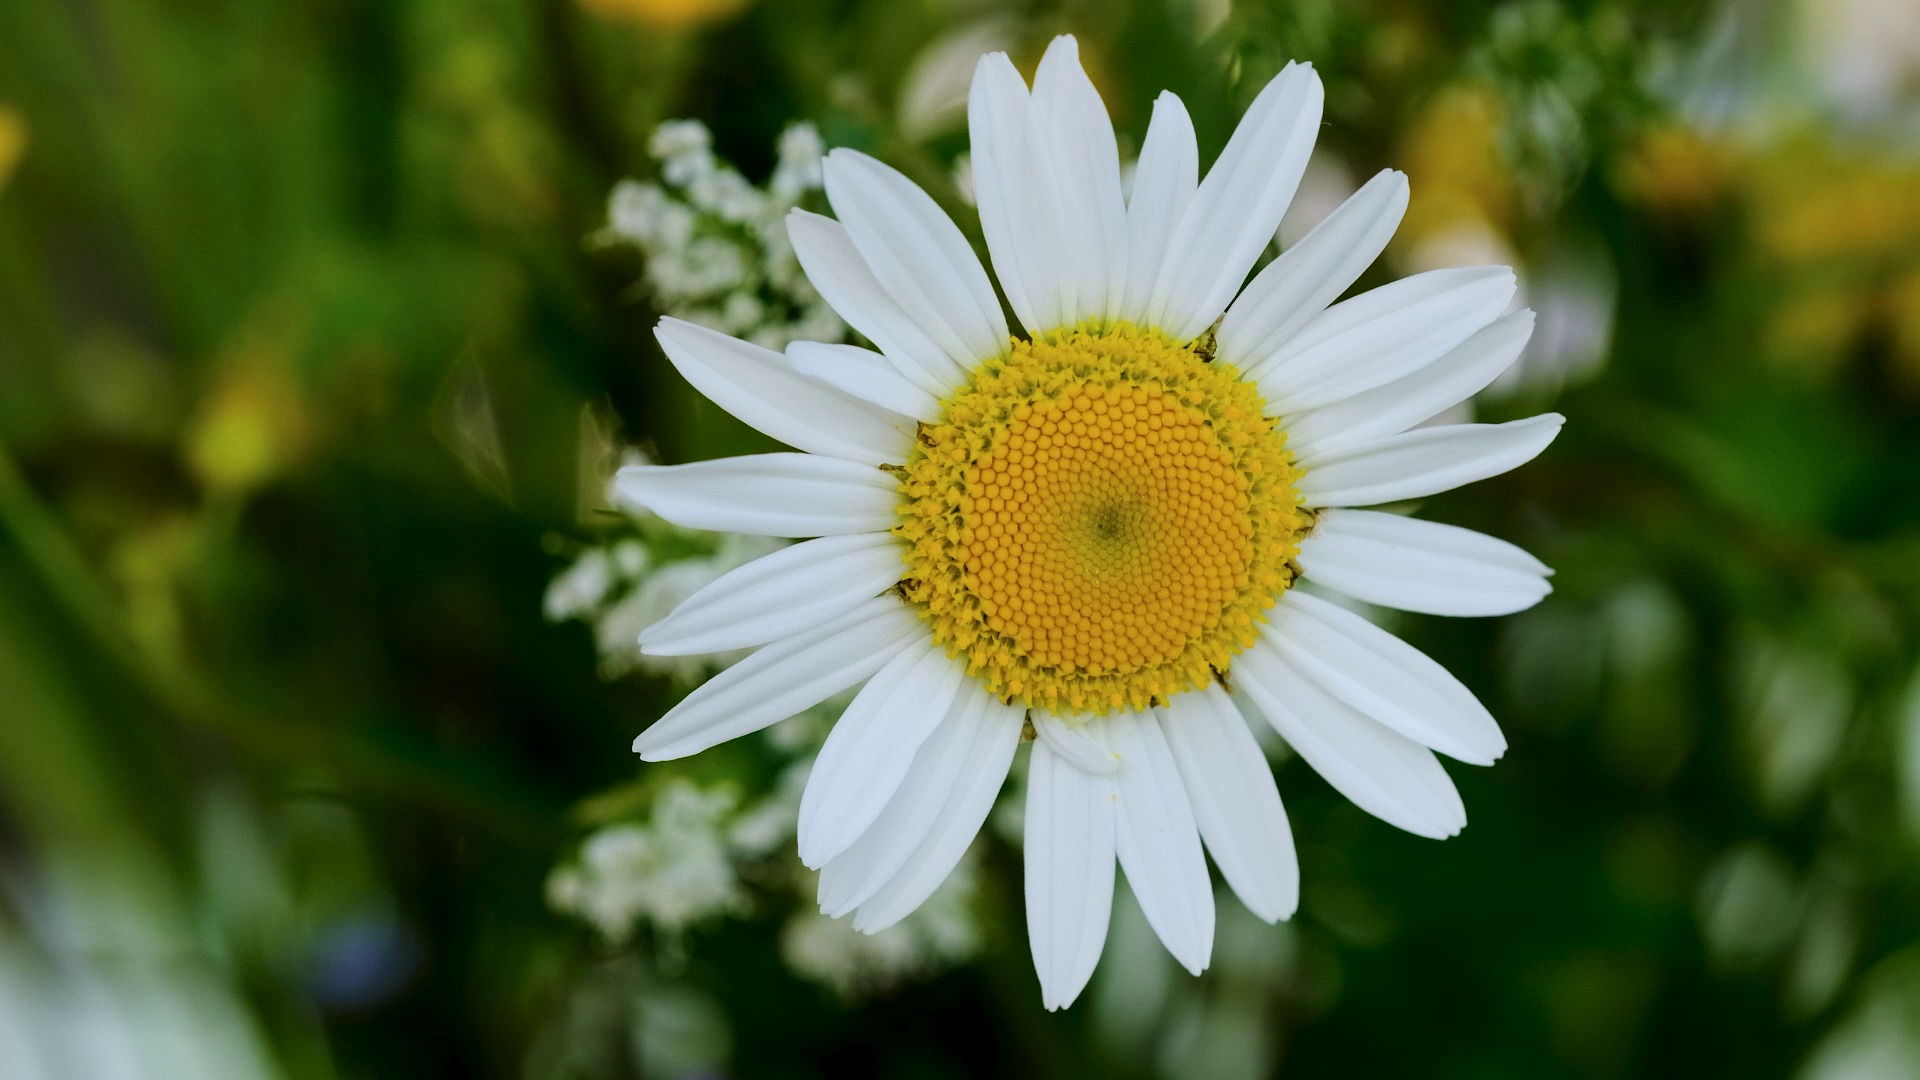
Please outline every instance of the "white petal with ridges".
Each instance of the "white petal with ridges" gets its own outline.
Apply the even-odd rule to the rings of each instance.
[[[1019,737],[1020,722],[973,681],[964,679],[945,717],[915,754],[912,766],[882,813],[856,843],[822,867],[820,890],[821,911],[835,918],[866,904],[901,875],[932,877],[925,893],[888,900],[911,899],[910,911],[946,877],[972,840],[1005,777]],[[923,868],[911,865],[923,851],[936,857]],[[871,920],[856,921],[856,927],[871,932]]]
[[[873,598],[831,623],[762,648],[702,684],[635,739],[632,749],[648,762],[683,757],[761,729],[800,712],[868,678],[910,641],[926,636],[924,623],[892,595]]]
[[[934,397],[943,397],[965,381],[943,348],[887,292],[853,242],[842,222],[797,208],[787,216],[789,238],[810,283],[845,322],[873,342],[901,375]]]
[[[1075,767],[1094,775],[1111,775],[1117,771],[1119,764],[1111,749],[1092,733],[1088,721],[1063,718],[1045,710],[1035,709],[1030,714],[1038,740],[1047,742],[1055,753]]]
[[[1176,694],[1159,713],[1159,721],[1179,769],[1201,837],[1230,887],[1254,915],[1270,923],[1290,917],[1298,905],[1299,873],[1294,842],[1272,771],[1240,712],[1223,689],[1212,685],[1202,691]]]
[[[960,230],[926,192],[892,167],[857,151],[840,148],[830,151],[823,166],[826,194],[858,250],[890,296],[942,347],[958,372],[964,374],[980,361],[1006,352],[1009,332],[990,279]]]
[[[1209,965],[1215,920],[1212,887],[1181,772],[1158,722],[1153,715],[1122,711],[1097,720],[1099,736],[1121,761],[1115,780],[1119,795],[1115,834],[1117,858],[1148,921],[1166,948],[1185,969],[1197,975]]]
[[[1546,414],[1498,425],[1468,424],[1421,428],[1325,454],[1304,470],[1296,489],[1308,507],[1369,506],[1429,496],[1509,471],[1533,459],[1551,443],[1565,420],[1560,414]]]
[[[868,464],[903,461],[913,442],[913,425],[902,417],[804,377],[781,354],[679,319],[663,318],[654,333],[667,357],[695,389],[742,421],[781,442],[805,451]]]
[[[802,375],[904,417],[927,423],[937,422],[940,413],[940,401],[902,373],[882,354],[854,346],[797,340],[787,346],[786,357],[795,370]],[[886,460],[895,463],[905,463],[903,454]]]
[[[893,476],[877,467],[824,456],[796,453],[771,453],[669,466],[629,465],[618,470],[614,485],[615,501],[649,510],[672,523],[688,528],[794,538],[886,531],[897,522],[898,484]]]
[[[918,751],[946,715],[964,675],[964,668],[928,637],[911,644],[886,664],[854,699],[833,726],[809,774],[800,805],[797,831],[800,857],[805,865],[816,869],[848,849],[866,832],[897,791]]]
[[[1453,616],[1487,616],[1509,614],[1531,606],[1551,592],[1550,569],[1516,545],[1472,530],[1375,511],[1340,509],[1322,512],[1311,535],[1300,543],[1298,562],[1306,579],[1366,602],[1407,611]]]
[[[905,572],[902,543],[887,532],[816,538],[776,551],[726,573],[688,597],[665,618],[642,630],[639,641],[644,653],[663,656],[700,654],[753,647],[823,625],[891,587]]]
[[[1339,449],[1403,432],[1476,394],[1518,359],[1534,327],[1534,312],[1523,310],[1499,318],[1432,363],[1387,384],[1328,405],[1285,418],[1288,445],[1301,465],[1309,466],[1320,457]]]
[[[1237,683],[1281,737],[1332,786],[1365,811],[1409,832],[1435,839],[1456,835],[1466,822],[1464,807],[1450,779],[1430,750],[1372,720],[1329,695],[1293,668],[1263,641],[1239,655],[1233,664]]]
[[[1157,276],[1147,321],[1181,342],[1196,338],[1218,318],[1241,287],[1258,256],[1271,239],[1306,167],[1321,119],[1323,96],[1320,80],[1310,65],[1290,63],[1254,100],[1220,156],[1198,188],[1175,229]]]
[[[891,799],[872,824],[853,844],[820,868],[818,899],[822,913],[837,919],[859,906],[898,871],[914,849],[925,840],[966,756],[977,728],[980,696],[967,692],[977,685],[964,679],[938,725],[914,753],[913,762]]]
[[[952,769],[954,781],[925,839],[909,855],[903,866],[862,904],[854,916],[855,929],[875,934],[910,914],[946,880],[980,830],[1007,775],[1020,738],[1024,708],[996,700],[972,680],[963,680],[961,695],[977,699],[977,711],[966,714],[973,723],[965,759]]]
[[[1054,38],[1037,68],[1031,96],[1034,121],[1041,145],[1049,149],[1059,233],[1066,248],[1060,253],[1069,270],[1073,299],[1065,313],[1068,323],[1112,318],[1119,307],[1127,278],[1128,244],[1126,209],[1122,192],[1115,135],[1104,103],[1080,64],[1077,43],[1069,34]]]
[[[1065,296],[1071,270],[1064,257],[1047,174],[1046,153],[1038,139],[1032,101],[1025,82],[1005,52],[993,52],[980,57],[970,89],[968,107],[971,169],[982,228],[995,273],[1014,311],[1029,335],[1065,324]]]
[[[1136,166],[1127,207],[1128,237],[1127,281],[1118,317],[1146,326],[1151,315],[1150,301],[1170,240],[1197,188],[1198,151],[1192,122],[1181,100],[1169,90],[1157,98]]]
[[[1517,285],[1512,270],[1506,267],[1478,267],[1432,271],[1405,278],[1344,301],[1318,315],[1274,353],[1249,365],[1249,377],[1255,380],[1272,416],[1324,406],[1388,384],[1429,365],[1494,320],[1509,305]]]
[[[1061,759],[1044,740],[1034,742],[1028,775],[1025,820],[1025,905],[1031,949],[1045,1007],[1051,1011],[1069,1006],[1084,988],[1102,952],[1111,914],[1114,880],[1117,793],[1113,776],[1094,776]]]
[[[1424,746],[1470,764],[1489,765],[1506,751],[1506,740],[1489,712],[1465,686],[1431,658],[1354,612],[1296,589],[1285,592],[1270,615],[1264,639],[1296,670],[1343,703]]]
[[[1256,362],[1277,352],[1294,334],[1344,293],[1379,255],[1396,230],[1408,204],[1409,191],[1405,174],[1383,169],[1297,242],[1262,270],[1231,305],[1219,328],[1217,355],[1245,371]]]

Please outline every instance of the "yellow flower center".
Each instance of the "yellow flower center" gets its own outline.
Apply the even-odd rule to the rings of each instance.
[[[1009,356],[986,362],[945,402],[940,422],[925,426],[902,474],[902,522],[895,530],[909,545],[902,594],[931,626],[935,638],[1001,698],[1068,714],[1147,706],[1226,674],[1232,657],[1254,641],[1255,625],[1293,579],[1290,565],[1308,521],[1293,487],[1297,472],[1254,387],[1229,366],[1148,330],[1122,324],[1099,331],[1068,330],[1032,342],[1014,339]]]

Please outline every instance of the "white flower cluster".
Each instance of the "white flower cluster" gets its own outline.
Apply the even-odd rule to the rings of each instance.
[[[844,999],[856,999],[886,992],[906,982],[924,978],[974,958],[981,948],[981,933],[972,911],[976,888],[976,873],[972,857],[967,857],[929,899],[899,923],[871,935],[854,929],[850,919],[834,919],[817,912],[803,912],[791,917],[781,932],[781,957],[792,971],[832,990]],[[801,891],[810,894],[817,888],[810,879]]]
[[[556,868],[547,881],[548,902],[554,909],[580,917],[613,943],[625,942],[642,920],[664,933],[677,933],[698,922],[723,915],[743,913],[749,902],[733,863],[734,854],[727,841],[726,824],[737,808],[738,798],[731,787],[701,788],[681,777],[670,782],[656,795],[647,823],[620,823],[592,833],[582,846],[577,862]]]
[[[654,799],[646,820],[608,825],[587,836],[575,861],[556,867],[546,883],[549,906],[592,925],[610,945],[624,944],[642,923],[670,936],[717,917],[746,914],[752,904],[746,881],[758,889],[791,890],[804,909],[789,917],[781,933],[781,954],[791,971],[851,999],[882,993],[974,958],[983,938],[973,910],[978,886],[972,857],[965,858],[927,902],[897,924],[871,936],[807,907],[817,891],[816,874],[797,869],[781,849],[793,844],[801,795],[813,757],[809,754],[787,767],[765,797],[743,806],[730,784],[703,788],[682,777],[670,781]],[[823,733],[827,716],[810,715],[789,725]]]
[[[688,686],[737,660],[744,652],[661,658],[642,654],[637,643],[640,633],[696,591],[731,570],[783,546],[782,540],[728,533],[716,534],[679,529],[653,515],[627,509],[638,535],[628,534],[582,551],[573,562],[550,582],[542,603],[548,621],[585,620],[593,625],[602,677],[614,678],[636,671],[667,675]],[[625,460],[645,462],[645,455],[632,450]]]
[[[709,129],[697,121],[680,120],[661,124],[649,142],[649,153],[659,165],[660,183],[623,181],[611,193],[606,239],[636,245],[645,257],[644,285],[660,311],[778,350],[794,339],[842,341],[847,328],[806,280],[786,234],[786,214],[821,190],[824,144],[811,124],[793,124],[781,135],[776,148],[777,164],[765,187],[757,187],[713,151]]]

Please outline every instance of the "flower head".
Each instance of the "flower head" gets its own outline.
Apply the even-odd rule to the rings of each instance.
[[[1434,752],[1485,765],[1506,749],[1498,726],[1470,692],[1432,661],[1351,611],[1295,587],[1303,579],[1369,603],[1434,614],[1493,615],[1528,607],[1547,593],[1547,568],[1514,546],[1471,531],[1358,508],[1419,498],[1514,468],[1541,452],[1561,425],[1552,414],[1503,425],[1417,426],[1484,387],[1518,355],[1533,326],[1530,312],[1503,316],[1516,286],[1506,267],[1434,270],[1335,303],[1383,249],[1408,205],[1405,177],[1383,171],[1247,283],[1300,181],[1321,117],[1322,86],[1310,66],[1290,65],[1267,85],[1203,180],[1188,114],[1171,93],[1157,101],[1130,193],[1123,197],[1115,135],[1069,36],[1054,41],[1029,88],[1003,53],[981,59],[968,100],[973,184],[994,278],[934,200],[894,170],[852,150],[830,152],[822,173],[836,220],[796,209],[787,220],[793,249],[818,294],[878,349],[794,341],[782,355],[670,318],[655,332],[666,354],[697,390],[798,452],[621,471],[616,493],[682,526],[808,539],[720,577],[641,636],[656,655],[759,649],[694,692],[635,741],[646,760],[681,757],[771,724],[864,683],[826,740],[802,796],[797,837],[803,862],[820,870],[821,909],[871,933],[896,923],[929,896],[967,851],[1026,736],[1032,740],[1024,830],[1028,929],[1045,1004],[1063,1008],[1084,988],[1104,942],[1117,860],[1158,936],[1195,973],[1209,962],[1215,913],[1202,845],[1250,911],[1272,922],[1297,905],[1298,871],[1278,790],[1228,681],[1305,760],[1364,809],[1418,834],[1443,838],[1465,825],[1464,809]]]

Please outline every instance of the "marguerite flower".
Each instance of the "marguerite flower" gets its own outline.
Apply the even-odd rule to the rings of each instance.
[[[1156,102],[1129,199],[1123,197],[1114,130],[1068,36],[1047,50],[1030,91],[1004,53],[982,58],[970,94],[971,157],[981,222],[1000,288],[1023,330],[1011,334],[993,283],[957,227],[922,190],[886,165],[848,149],[828,156],[824,183],[837,220],[795,210],[789,234],[813,286],[879,350],[795,342],[784,356],[669,318],[656,331],[665,353],[695,387],[752,426],[801,451],[621,471],[618,494],[684,526],[808,539],[727,574],[642,635],[656,654],[761,647],[690,695],[635,741],[645,760],[675,759],[756,730],[864,682],[822,747],[799,809],[799,855],[821,873],[821,908],[869,932],[893,924],[933,892],[977,834],[1026,732],[1033,736],[1025,818],[1026,912],[1044,1004],[1063,1008],[1082,990],[1103,950],[1117,859],[1161,941],[1192,972],[1208,965],[1215,913],[1202,844],[1246,906],[1270,922],[1295,910],[1299,875],[1282,801],[1250,727],[1224,689],[1230,679],[1302,758],[1363,809],[1421,836],[1447,837],[1465,825],[1463,805],[1433,752],[1487,765],[1506,747],[1489,712],[1443,668],[1358,615],[1293,587],[1301,577],[1365,602],[1438,615],[1493,615],[1527,608],[1548,592],[1547,568],[1515,546],[1469,530],[1356,508],[1419,498],[1512,469],[1540,453],[1562,424],[1556,414],[1500,425],[1415,426],[1481,389],[1515,358],[1531,331],[1531,313],[1503,316],[1516,282],[1503,266],[1428,272],[1334,303],[1383,249],[1408,203],[1405,177],[1383,171],[1241,289],[1297,187],[1321,119],[1322,87],[1309,65],[1291,65],[1266,86],[1203,181],[1190,119],[1171,93]]]

